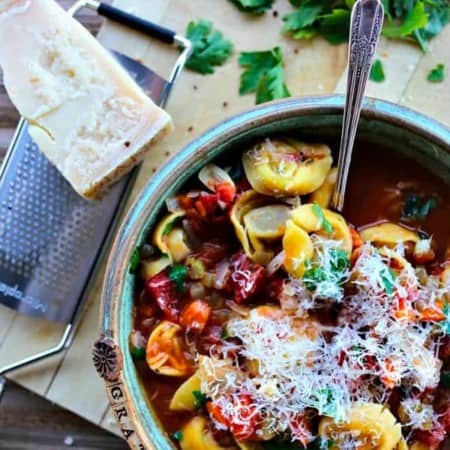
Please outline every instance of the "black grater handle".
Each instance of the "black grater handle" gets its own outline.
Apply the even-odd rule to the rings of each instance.
[[[104,3],[99,3],[97,9],[98,14],[135,30],[149,35],[161,41],[169,44],[173,44],[176,33],[169,29],[119,9]]]

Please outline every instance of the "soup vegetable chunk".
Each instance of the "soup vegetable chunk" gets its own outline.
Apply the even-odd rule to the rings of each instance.
[[[329,204],[336,177],[330,149],[326,144],[310,144],[293,139],[267,139],[243,151],[241,161],[231,167],[207,164],[184,190],[166,201],[166,209],[138,254],[135,328],[130,337],[130,348],[157,414],[176,445],[183,450],[247,450],[344,449],[413,450],[442,448],[450,427],[450,239],[447,220],[450,209],[448,189],[441,181],[419,171],[412,161],[378,150],[376,161],[367,156],[354,162],[345,215],[330,210]]]

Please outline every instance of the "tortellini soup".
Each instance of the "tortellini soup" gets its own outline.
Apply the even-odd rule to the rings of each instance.
[[[407,450],[442,449],[450,426],[450,237],[448,221],[450,214],[450,190],[446,184],[410,160],[383,149],[356,151],[343,215],[331,209],[330,201],[336,181],[331,146],[287,137],[269,138],[243,149],[239,157],[227,164],[209,163],[180,192],[166,200],[166,205],[145,244],[138,248],[139,262],[131,267],[136,275],[135,320],[129,346],[153,406],[175,446],[183,450],[297,450],[304,449]]]

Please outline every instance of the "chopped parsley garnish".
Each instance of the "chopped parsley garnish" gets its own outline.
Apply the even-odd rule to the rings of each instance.
[[[139,266],[140,260],[140,251],[139,247],[136,247],[133,252],[130,259],[129,271],[131,274],[135,274],[136,273]]]
[[[283,60],[281,50],[278,46],[268,51],[246,52],[241,53],[239,57],[239,64],[245,68],[240,78],[240,86],[239,93],[242,95],[255,92],[257,104],[280,98],[289,97],[290,93],[285,83],[284,78]]]
[[[325,271],[322,267],[314,267],[305,271],[303,278],[304,278],[304,282],[306,287],[309,291],[314,291],[319,283],[326,281],[328,277]]]
[[[392,270],[391,268],[385,268],[381,274],[381,279],[383,283],[385,290],[388,295],[392,295],[394,291],[395,283],[395,278],[396,278],[395,274]]]
[[[146,356],[146,349],[141,347],[137,347],[132,345],[130,349],[133,359],[138,360],[144,360]]]
[[[371,68],[370,75],[370,80],[376,82],[382,82],[386,80],[383,66],[381,60],[377,59],[378,60],[375,60]]]
[[[230,0],[233,4],[237,6],[240,10],[246,13],[259,14],[263,14],[267,10],[271,8],[274,0]]]
[[[177,431],[172,434],[172,438],[177,441],[181,441],[183,438],[183,432],[180,430]]]
[[[181,219],[181,217],[175,217],[174,219],[166,224],[162,232],[163,237],[164,236],[167,235],[172,231],[174,227]]]
[[[418,195],[413,193],[408,195],[405,201],[402,214],[402,219],[422,220],[426,219],[429,214],[437,205],[437,200],[434,198],[426,199],[421,199]]]
[[[325,232],[329,233],[329,234],[333,232],[333,228],[329,221],[326,219],[324,213],[322,209],[318,204],[313,204],[312,209],[314,213],[318,218],[320,222],[320,226]]]
[[[442,311],[445,317],[444,321],[440,322],[440,326],[442,330],[446,335],[450,335],[450,306],[449,302],[446,301],[442,309]]]
[[[221,336],[220,336],[222,340],[224,340],[230,337],[228,333],[228,331],[225,325],[222,329],[221,334]]]
[[[444,70],[444,64],[438,64],[428,73],[427,78],[427,80],[431,82],[437,82],[435,83],[441,82],[443,81],[445,77]]]
[[[204,395],[201,391],[197,390],[193,390],[192,393],[194,397],[194,407],[197,409],[201,408],[206,403],[207,399],[206,395]]]
[[[188,271],[187,267],[181,264],[176,264],[172,266],[171,266],[168,273],[169,278],[175,283],[176,287],[179,292],[183,292],[184,290],[184,283],[187,276]]]
[[[225,39],[220,31],[213,29],[213,24],[209,21],[201,19],[197,22],[189,22],[186,32],[186,37],[193,43],[193,51],[186,63],[186,67],[202,74],[209,74],[214,73],[214,66],[221,66],[229,57],[233,50],[233,46],[230,40]]]
[[[303,276],[303,278],[306,288],[310,291],[314,291],[320,283],[326,282],[332,280],[335,284],[339,286],[343,284],[345,280],[344,273],[350,266],[350,261],[347,254],[343,249],[334,248],[329,250],[330,260],[330,269],[328,272],[324,267],[314,266],[309,262],[305,264],[306,270]]]

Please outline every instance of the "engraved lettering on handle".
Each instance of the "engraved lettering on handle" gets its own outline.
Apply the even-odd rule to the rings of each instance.
[[[358,0],[353,7],[351,19],[346,97],[344,110],[342,131],[339,152],[337,181],[332,200],[332,207],[341,212],[344,205],[344,200],[352,151],[359,119],[363,97],[373,58],[379,38],[383,22],[384,10],[380,0]]]

